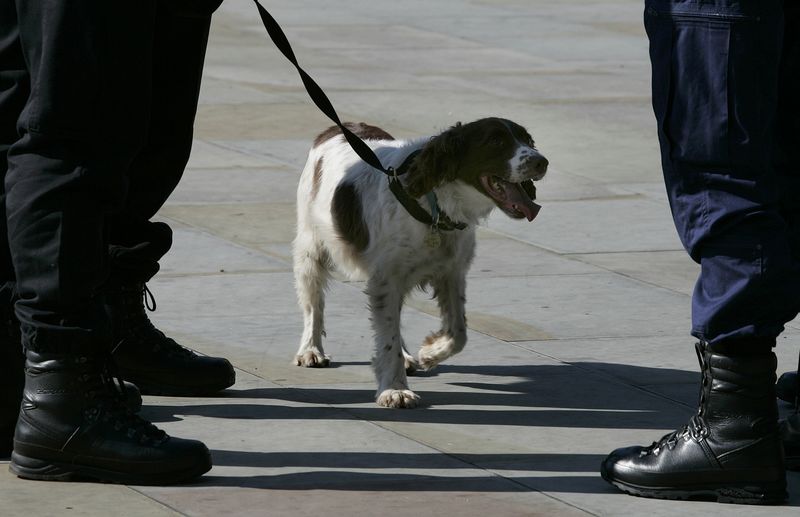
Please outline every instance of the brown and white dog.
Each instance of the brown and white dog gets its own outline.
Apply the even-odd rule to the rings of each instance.
[[[415,407],[420,399],[407,385],[406,368],[431,368],[463,349],[467,339],[465,313],[465,279],[475,251],[475,225],[497,206],[512,218],[533,220],[540,207],[533,202],[533,181],[543,178],[549,162],[536,150],[533,139],[523,127],[506,119],[486,118],[464,125],[459,124],[435,136],[411,140],[396,140],[383,130],[363,124],[347,124],[349,128],[367,142],[385,166],[399,167],[413,151],[421,150],[401,179],[408,193],[427,208],[425,193],[435,192],[440,209],[452,220],[467,223],[466,229],[438,232],[441,237],[431,244],[431,228],[414,219],[390,192],[386,176],[360,160],[336,127],[318,135],[301,176],[297,193],[297,235],[294,241],[294,270],[299,304],[304,314],[304,329],[295,361],[298,366],[321,367],[330,364],[322,345],[325,288],[333,267],[355,279],[365,279],[375,338],[373,366],[378,381],[377,402],[382,406],[401,408]],[[400,331],[400,315],[404,297],[415,287],[431,287],[441,312],[441,329],[428,336],[415,359],[405,348]]]

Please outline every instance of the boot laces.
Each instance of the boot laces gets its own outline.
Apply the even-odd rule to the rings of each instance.
[[[159,330],[148,317],[147,312],[155,312],[157,305],[154,295],[146,284],[142,284],[141,295],[135,294],[131,296],[128,312],[129,318],[129,331],[122,339],[134,336],[139,342],[151,344],[153,352],[161,352],[168,357],[191,359],[198,357],[194,352],[182,346]]]
[[[692,440],[698,442],[706,438],[709,434],[709,428],[705,420],[704,416],[707,394],[711,381],[703,349],[703,344],[699,341],[695,346],[696,353],[701,367],[701,383],[699,399],[699,406],[695,415],[693,415],[687,424],[675,431],[666,435],[641,451],[640,455],[643,456],[650,454],[658,455],[663,451],[665,447],[669,450],[673,450],[681,440],[687,441]]]
[[[702,417],[698,415],[694,415],[687,424],[675,431],[663,436],[660,440],[653,442],[650,446],[645,448],[641,451],[640,456],[651,454],[658,456],[664,449],[673,450],[681,440],[686,441],[692,440],[698,442],[708,436],[708,428]]]
[[[90,385],[86,390],[86,396],[94,402],[85,412],[85,416],[91,421],[99,421],[111,426],[117,433],[124,430],[126,436],[143,444],[159,445],[167,439],[168,435],[151,423],[133,413],[125,403],[128,396],[121,377],[117,371],[116,365],[110,354],[97,359],[84,357],[78,358],[78,362],[83,364],[101,360],[102,364],[98,372],[91,368],[87,368],[81,376],[81,380]]]

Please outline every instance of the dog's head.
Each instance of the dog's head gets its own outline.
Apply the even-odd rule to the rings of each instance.
[[[517,219],[526,218],[530,221],[535,218],[540,208],[535,202],[535,188],[532,182],[543,178],[547,171],[548,161],[535,147],[533,139],[523,127],[506,119],[496,118],[485,118],[464,125],[460,123],[430,140],[409,170],[408,189],[410,195],[418,197],[447,182],[460,181],[471,186],[490,199],[510,217]]]

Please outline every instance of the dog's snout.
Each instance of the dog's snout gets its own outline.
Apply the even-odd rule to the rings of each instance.
[[[547,170],[549,162],[545,157],[542,156],[537,159],[535,159],[532,165],[537,172],[543,175]]]
[[[548,168],[549,162],[544,156],[539,155],[531,158],[528,162],[528,166],[534,173],[536,179],[541,179],[546,173]]]

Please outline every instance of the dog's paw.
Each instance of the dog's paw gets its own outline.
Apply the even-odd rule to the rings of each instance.
[[[380,394],[377,398],[378,405],[391,408],[415,408],[420,402],[420,397],[412,391],[407,389],[386,389],[380,393]]]
[[[443,361],[458,352],[463,346],[459,347],[456,341],[452,336],[440,333],[434,333],[427,337],[418,353],[418,366],[426,370],[431,370]]]
[[[430,370],[436,367],[440,363],[452,355],[449,351],[449,347],[445,347],[437,346],[436,343],[429,345],[424,345],[420,350],[418,354],[418,366],[425,370]]]
[[[296,355],[294,359],[294,365],[313,368],[321,368],[329,366],[331,357],[314,350],[310,350],[300,354]]]
[[[442,360],[432,355],[424,354],[420,351],[418,363],[421,369],[427,370],[431,370],[437,366]]]
[[[404,351],[404,363],[405,371],[407,376],[413,376],[419,368],[420,366],[416,358],[412,356],[407,354]]]

